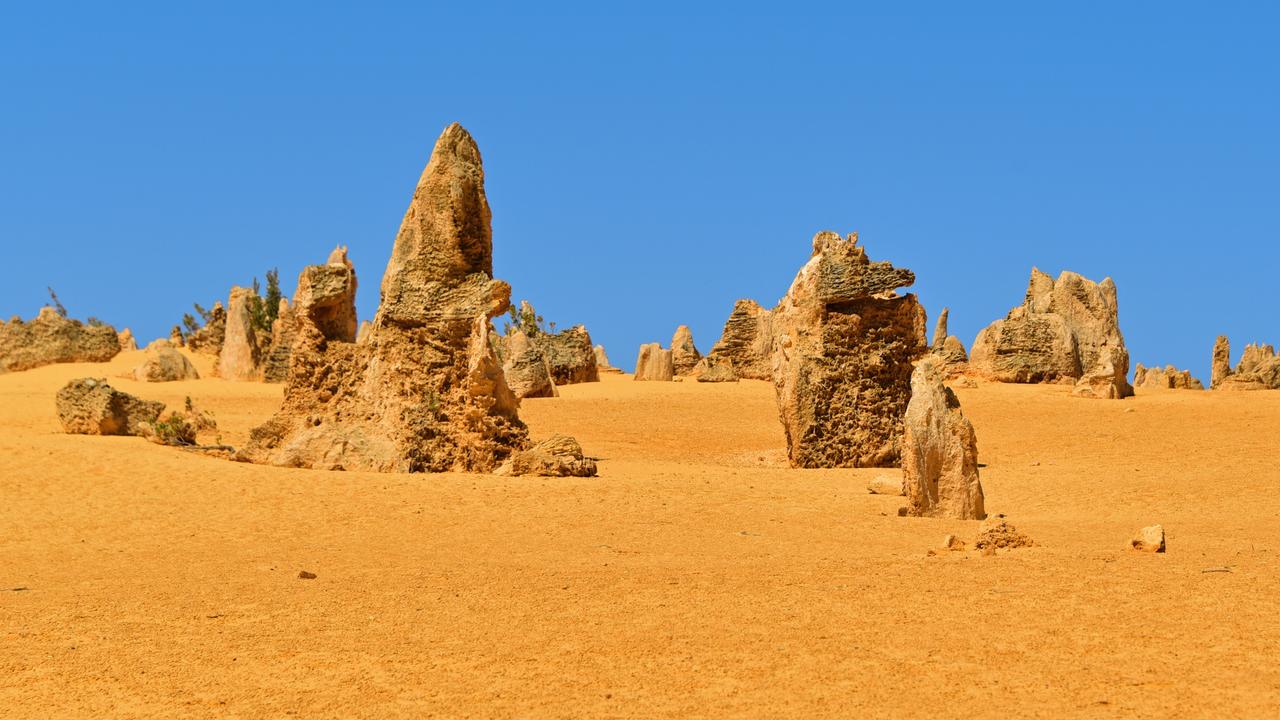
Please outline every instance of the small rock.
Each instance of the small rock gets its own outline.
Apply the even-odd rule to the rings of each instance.
[[[1136,550],[1145,552],[1164,553],[1166,549],[1164,532],[1161,525],[1152,525],[1139,530],[1130,541],[1131,547]]]
[[[867,489],[872,494],[899,496],[904,495],[904,489],[903,478],[900,476],[895,477],[886,475],[877,475],[868,484]]]
[[[317,578],[317,575],[311,572],[303,570],[299,572],[298,577],[300,579],[308,580]]]
[[[966,544],[956,536],[951,534],[949,534],[944,537],[942,545],[943,548],[952,551],[962,551],[966,549]]]
[[[997,553],[994,545],[988,545],[983,547],[981,551],[981,555],[986,556],[993,556]]]
[[[1021,533],[1001,517],[995,517],[986,519],[980,526],[978,536],[975,542],[975,547],[984,551],[985,554],[994,554],[994,548],[1009,549],[1032,546],[1034,544],[1029,537]],[[991,553],[985,552],[988,549],[992,549]]]
[[[899,510],[897,512],[898,517],[907,517],[908,513],[908,508],[904,506],[897,509]]]

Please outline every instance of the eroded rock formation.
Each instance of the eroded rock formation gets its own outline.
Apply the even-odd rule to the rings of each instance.
[[[611,365],[603,345],[596,344],[593,349],[595,355],[597,368],[598,372],[617,373],[621,373],[622,370]]]
[[[951,390],[944,385],[944,364],[938,359],[930,355],[918,363],[911,377],[911,397],[905,416],[901,461],[909,515],[958,519],[983,519],[985,515],[983,491],[979,480],[976,438],[972,425],[961,411],[959,401]]]
[[[594,459],[584,456],[582,448],[574,438],[564,435],[556,434],[526,450],[517,450],[495,471],[495,475],[561,477],[591,477],[597,475],[597,467]]]
[[[697,382],[711,383],[726,382],[737,382],[739,379],[729,361],[725,360],[719,360],[709,357],[705,357],[700,360],[691,373]]]
[[[535,397],[556,397],[558,394],[550,367],[538,344],[531,342],[526,334],[520,329],[512,328],[503,340],[503,371],[508,385],[516,397],[520,399]]]
[[[662,349],[659,343],[649,343],[641,346],[638,355],[634,376],[635,381],[671,381],[674,377],[674,367],[671,349]]]
[[[82,378],[71,381],[56,394],[56,409],[59,420],[65,432],[75,434],[110,435],[147,435],[151,432],[150,424],[155,422],[165,407],[161,402],[143,400],[113,388],[102,378]]]
[[[118,340],[121,351],[136,351],[138,347],[136,339],[130,328],[126,328],[118,333]]]
[[[1217,390],[1253,390],[1280,389],[1280,357],[1273,346],[1266,344],[1251,344],[1246,346],[1239,362],[1233,369],[1230,364],[1230,346],[1226,336],[1219,336],[1214,344],[1211,388]]]
[[[194,352],[217,356],[221,354],[226,329],[227,313],[221,301],[216,301],[209,312],[209,318],[204,326],[193,332],[184,340],[187,348]]]
[[[969,356],[970,369],[993,380],[1014,383],[1058,382],[1075,384],[1075,394],[1088,397],[1120,399],[1134,394],[1127,378],[1129,360],[1118,322],[1118,301],[1115,283],[1109,278],[1097,284],[1066,270],[1056,279],[1033,268],[1024,304],[983,330],[975,340]]]
[[[492,278],[492,233],[480,153],[472,137],[455,123],[441,134],[406,212],[382,282],[381,304],[368,332],[360,343],[354,343],[355,326],[320,299],[345,294],[349,285],[312,277],[309,291],[301,278],[293,306],[295,337],[282,407],[273,419],[253,430],[241,459],[286,466],[373,471],[490,471],[528,443],[526,429],[517,416],[517,400],[507,384],[495,350],[491,319],[510,307],[510,285]]]
[[[557,333],[540,332],[530,338],[539,348],[546,360],[557,385],[594,382],[599,380],[595,351],[589,333],[584,326],[578,325]]]
[[[121,349],[119,335],[110,325],[90,325],[60,315],[54,308],[46,306],[29,322],[16,317],[0,325],[0,372],[20,371],[57,363],[80,362],[106,362],[119,353]]]
[[[160,346],[156,344],[164,341],[158,341],[149,345],[144,361],[132,371],[133,379],[146,382],[167,382],[199,379],[199,374],[187,357],[167,343],[168,346]]]
[[[950,376],[963,372],[968,366],[968,355],[963,344],[957,336],[948,335],[948,328],[949,308],[943,308],[936,322],[935,328],[930,349],[930,353],[942,361],[946,374]]]
[[[702,356],[695,346],[690,328],[686,325],[680,325],[675,332],[671,341],[672,358],[675,376],[688,376],[692,375]]]
[[[280,302],[276,319],[272,323],[271,342],[263,358],[263,381],[270,383],[278,383],[286,381],[294,336],[290,305],[283,297]]]
[[[771,380],[773,347],[772,313],[751,299],[742,299],[737,301],[724,327],[721,337],[708,353],[707,357],[715,364],[729,366],[737,378]]]
[[[1140,363],[1136,366],[1133,384],[1135,388],[1150,389],[1185,389],[1204,390],[1203,385],[1198,379],[1194,378],[1188,370],[1177,370],[1172,364],[1162,368],[1157,367],[1147,368]]]
[[[229,300],[227,305],[225,335],[218,358],[217,375],[224,379],[236,381],[256,381],[262,378],[261,355],[258,336],[253,326],[251,303],[257,294],[251,289],[236,286],[231,289]]]
[[[871,262],[853,234],[844,239],[834,232],[820,232],[814,237],[812,257],[796,276],[786,295],[772,313],[773,378],[791,464],[796,467],[881,467],[897,465],[903,418],[911,393],[912,362],[925,352],[924,311],[913,294],[897,296],[895,289],[913,284],[915,274],[885,262]]]

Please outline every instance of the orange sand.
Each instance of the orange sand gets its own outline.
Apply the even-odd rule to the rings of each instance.
[[[7,717],[336,717],[1116,717],[1275,717],[1280,715],[1280,477],[1280,394],[1168,391],[1121,402],[1075,400],[1064,387],[987,385],[958,393],[978,433],[988,511],[1002,514],[1041,545],[985,558],[975,552],[926,554],[951,532],[971,541],[978,523],[895,517],[901,499],[866,494],[866,481],[883,470],[787,470],[771,389],[767,384],[632,383],[628,375],[561,389],[562,398],[526,401],[523,413],[536,437],[567,431],[601,459],[599,479],[553,479],[329,473],[243,465],[128,439],[63,435],[54,414],[53,393],[70,377],[117,375],[138,363],[141,353],[126,353],[107,365],[58,365],[0,377],[0,715]],[[226,442],[236,444],[279,403],[280,387],[207,380],[160,385],[113,380],[120,389],[176,404],[189,394],[218,417]],[[1153,522],[1166,526],[1169,553],[1146,556],[1124,549],[1133,530]]]

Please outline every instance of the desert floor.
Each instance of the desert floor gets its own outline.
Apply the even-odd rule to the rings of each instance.
[[[554,479],[330,473],[245,465],[126,438],[61,435],[52,397],[69,378],[117,376],[140,361],[141,353],[124,353],[109,364],[55,366],[0,376],[0,714],[7,718],[100,716],[337,717],[936,717],[1280,716],[1280,394],[1167,391],[1120,402],[1074,399],[1064,387],[986,385],[957,391],[978,433],[988,512],[1005,514],[1039,546],[991,555],[935,550],[948,532],[971,541],[978,523],[898,518],[901,499],[867,494],[866,481],[885,470],[787,470],[771,387],[766,384],[635,383],[626,375],[562,389],[562,398],[526,401],[522,412],[536,438],[561,430],[601,459],[598,479]],[[144,397],[178,403],[188,395],[217,416],[226,442],[237,444],[278,405],[281,387],[210,380],[150,385],[121,379],[112,384]],[[1125,549],[1133,530],[1155,522],[1165,525],[1170,551],[1154,556]]]

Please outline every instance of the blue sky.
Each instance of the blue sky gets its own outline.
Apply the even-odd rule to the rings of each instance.
[[[911,268],[931,320],[949,304],[952,331],[969,345],[979,329],[1020,303],[1031,267],[1116,279],[1123,327],[1133,361],[1186,366],[1206,380],[1213,337],[1228,332],[1237,352],[1248,341],[1280,342],[1275,276],[1280,264],[1280,87],[1279,12],[1272,4],[1162,2],[789,4],[747,11],[742,4],[694,10],[648,2],[624,13],[598,4],[520,9],[421,3],[50,3],[6,4],[0,11],[0,233],[9,274],[0,286],[0,316],[35,314],[52,284],[74,316],[95,315],[148,339],[165,334],[195,300],[205,305],[276,266],[290,294],[300,269],[347,243],[361,281],[357,310],[371,318],[396,229],[436,136],[450,121],[461,121],[481,144],[494,216],[496,274],[559,326],[583,322],[618,365],[630,367],[641,342],[668,341],[677,324],[688,323],[703,352],[713,343],[737,297],[773,305],[807,257],[816,230],[858,231],[871,256]]]

